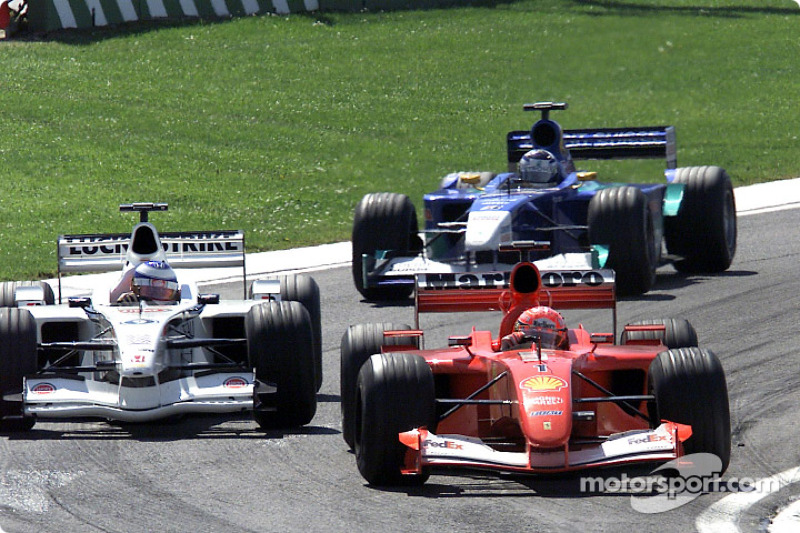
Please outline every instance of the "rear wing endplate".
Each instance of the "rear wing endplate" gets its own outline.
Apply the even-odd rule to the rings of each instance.
[[[611,128],[563,130],[563,145],[569,152],[573,159],[631,159],[664,158],[668,169],[677,168],[677,154],[675,128],[671,126],[653,126],[655,127]],[[507,136],[508,161],[510,166],[518,162],[525,153],[533,148],[530,131],[511,131]]]
[[[482,273],[422,274],[416,276],[415,307],[415,327],[419,330],[419,313],[442,313],[496,311],[507,310],[511,304],[513,295],[510,286],[510,272],[486,272]],[[541,286],[539,290],[538,305],[544,305],[557,309],[612,309],[614,316],[614,331],[616,331],[616,307],[615,272],[609,269],[577,271],[541,271]]]
[[[168,261],[173,268],[245,267],[245,251],[244,234],[241,230],[230,231],[182,232],[169,232],[158,234]],[[125,262],[131,234],[84,234],[82,235],[60,235],[58,241],[58,273],[93,272],[104,272],[121,270]]]

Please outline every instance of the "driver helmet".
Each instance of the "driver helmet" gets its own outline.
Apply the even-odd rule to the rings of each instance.
[[[141,300],[148,301],[171,302],[176,302],[180,300],[180,289],[175,272],[165,261],[147,261],[138,265],[135,269],[133,279],[131,285],[132,292]]]
[[[542,348],[557,349],[565,349],[568,347],[567,328],[563,316],[552,308],[544,306],[539,306],[525,310],[518,318],[513,329],[531,337],[539,337]]]
[[[525,183],[538,186],[552,184],[558,181],[559,170],[557,161],[554,155],[546,150],[536,149],[527,152],[520,160],[518,167],[520,178]]]

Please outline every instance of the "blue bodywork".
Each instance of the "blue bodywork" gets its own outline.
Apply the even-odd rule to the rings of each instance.
[[[540,244],[529,246],[530,259],[539,259],[560,254],[599,251],[602,258],[603,249],[589,242],[587,231],[587,216],[589,203],[599,189],[628,185],[641,189],[647,197],[654,217],[656,237],[660,238],[663,232],[663,217],[677,214],[684,185],[671,184],[676,166],[674,128],[670,127],[625,128],[562,131],[558,123],[546,117],[548,109],[559,109],[559,104],[536,104],[526,108],[542,110],[545,116],[534,124],[530,131],[512,131],[507,136],[509,168],[514,168],[524,153],[537,148],[549,150],[560,163],[561,182],[549,188],[533,188],[523,183],[515,171],[497,175],[484,185],[471,185],[470,173],[450,174],[442,180],[440,190],[424,195],[426,241],[428,258],[438,260],[453,260],[471,252],[500,252],[499,245],[524,242]],[[595,180],[595,173],[576,170],[572,157],[599,159],[665,157],[667,165],[664,182],[647,184],[602,183]],[[465,243],[464,232],[459,232],[476,212],[509,212],[510,223],[503,234],[481,246],[479,242]]]
[[[589,241],[588,216],[590,202],[599,190],[612,187],[629,186],[640,189],[647,199],[654,239],[657,244],[655,263],[660,261],[665,217],[677,215],[685,185],[672,183],[677,165],[675,135],[673,126],[562,130],[559,124],[549,118],[550,110],[566,109],[567,104],[546,102],[526,105],[524,109],[541,112],[541,118],[528,130],[507,133],[508,171],[504,173],[464,172],[450,174],[443,178],[439,189],[424,196],[424,252],[415,259],[400,251],[377,250],[374,256],[363,255],[363,281],[365,287],[413,282],[413,274],[424,272],[464,272],[488,269],[501,270],[523,260],[541,261],[550,258],[557,258],[568,267],[571,256],[580,257],[585,268],[603,268],[609,248]],[[620,159],[624,158],[662,158],[666,161],[665,181],[647,184],[603,183],[596,181],[596,173],[576,170],[574,159]],[[560,182],[547,186],[533,186],[522,181],[516,171],[519,160],[531,149],[544,149],[554,155],[558,164]]]

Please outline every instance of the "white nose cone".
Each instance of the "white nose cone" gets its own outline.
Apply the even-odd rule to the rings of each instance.
[[[509,241],[511,238],[511,213],[508,211],[474,211],[469,214],[465,238],[465,249],[468,251],[491,250],[497,250],[501,242]]]

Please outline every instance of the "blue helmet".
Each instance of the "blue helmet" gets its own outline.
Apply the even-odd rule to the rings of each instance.
[[[164,261],[147,261],[140,264],[135,268],[132,283],[132,291],[140,300],[151,301],[155,301],[176,302],[180,300],[180,287],[175,273],[171,267]]]

